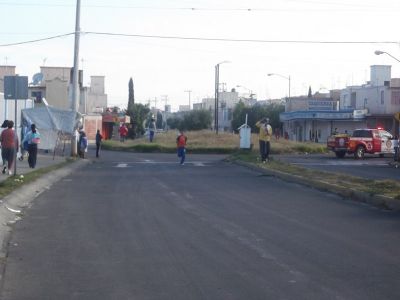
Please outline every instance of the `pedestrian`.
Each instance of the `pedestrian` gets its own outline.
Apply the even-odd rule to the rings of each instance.
[[[13,121],[9,120],[7,123],[7,129],[3,130],[0,137],[1,142],[3,162],[3,166],[2,173],[5,174],[8,167],[8,174],[12,176],[12,169],[14,165],[15,161],[15,155],[18,148],[18,137],[15,130],[13,129],[14,125]],[[7,162],[7,167],[5,163],[5,162]]]
[[[28,151],[28,163],[30,168],[35,168],[37,160],[37,157],[38,145],[40,142],[40,135],[37,129],[35,124],[31,124],[31,129],[25,136],[22,142],[23,146],[26,142],[28,145],[27,149]]]
[[[95,136],[96,146],[96,156],[98,159],[99,155],[99,151],[101,146],[101,144],[103,137],[100,132],[100,130],[97,130],[96,137]]]
[[[184,165],[186,153],[186,146],[187,138],[184,134],[183,130],[180,130],[179,134],[176,140],[177,144],[177,156],[181,158],[180,163],[180,165]]]
[[[86,135],[84,131],[80,131],[79,146],[79,154],[81,158],[85,158],[85,153],[87,152],[88,146],[88,141]]]
[[[273,131],[271,126],[269,123],[269,118],[264,118],[260,120],[255,124],[259,129],[259,147],[261,159],[263,163],[265,163],[270,160],[269,159],[270,147],[270,142]]]
[[[126,139],[128,134],[128,129],[126,125],[124,124],[122,124],[119,129],[120,138],[120,142],[125,142]]]
[[[154,137],[156,129],[156,123],[154,117],[152,117],[150,122],[149,125],[149,141],[152,142],[153,142]]]
[[[4,120],[3,124],[1,126],[1,132],[4,131],[7,127],[8,129],[8,120]],[[2,148],[1,151],[2,161],[2,165],[4,166],[7,160],[6,161],[4,154],[5,156],[5,151],[2,150],[5,148]],[[1,133],[0,134],[1,136]]]

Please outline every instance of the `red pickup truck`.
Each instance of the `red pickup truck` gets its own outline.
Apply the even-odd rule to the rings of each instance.
[[[347,154],[354,154],[355,159],[362,159],[366,153],[371,154],[377,154],[382,157],[386,154],[394,154],[394,149],[393,136],[388,132],[380,128],[376,129],[356,129],[351,136],[347,134],[338,134],[328,137],[327,144],[328,149],[335,152],[337,158],[342,158]]]

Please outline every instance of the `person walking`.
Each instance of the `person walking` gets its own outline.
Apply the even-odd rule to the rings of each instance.
[[[14,125],[13,121],[9,120],[7,123],[7,129],[3,130],[0,137],[2,150],[2,156],[4,160],[3,165],[2,173],[5,174],[6,172],[7,167],[8,169],[8,174],[10,175],[14,174],[11,172],[15,162],[15,155],[18,148],[18,137],[15,130],[13,129]],[[5,162],[7,162],[7,166],[6,167]]]
[[[37,129],[35,124],[31,124],[31,129],[25,136],[22,142],[23,145],[26,141],[28,145],[28,163],[30,168],[35,168],[37,160],[38,145],[40,142],[40,135]]]
[[[177,156],[181,158],[180,163],[180,165],[184,165],[186,153],[186,146],[187,138],[184,134],[183,130],[180,130],[180,132],[178,136],[176,141],[177,143]]]
[[[96,156],[98,159],[99,155],[99,149],[100,151],[101,144],[103,137],[100,132],[100,130],[97,130],[95,138],[96,144]]]
[[[119,129],[120,138],[120,142],[125,142],[126,139],[128,134],[128,129],[126,125],[124,124],[122,124]]]
[[[1,147],[1,149],[2,163],[3,169],[5,165],[7,160],[6,160],[5,156],[5,152],[3,147]],[[1,127],[0,131],[1,130],[0,134],[1,136],[1,132],[2,132],[8,128],[8,120],[4,120],[4,121],[1,126]]]
[[[259,129],[259,142],[260,154],[262,162],[265,163],[270,160],[269,159],[270,147],[270,142],[273,131],[271,126],[269,123],[269,118],[264,118],[260,120],[255,124]]]
[[[149,141],[152,142],[153,142],[154,137],[156,129],[156,123],[154,117],[153,117],[150,122],[149,125]]]
[[[83,131],[80,131],[79,146],[79,154],[81,158],[85,158],[85,153],[87,152],[88,146],[88,141],[86,135],[87,134]]]

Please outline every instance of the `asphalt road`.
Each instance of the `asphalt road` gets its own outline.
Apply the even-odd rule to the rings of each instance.
[[[334,154],[330,153],[331,154],[287,155],[275,155],[274,158],[282,161],[307,168],[331,172],[336,172],[371,179],[389,179],[400,180],[400,169],[390,165],[389,163],[393,162],[393,158],[387,156],[383,158],[379,158],[378,156],[366,156],[365,159],[357,160],[352,156],[347,155],[345,158],[340,159],[336,158]]]
[[[39,196],[16,225],[11,238],[1,295],[3,300],[46,299],[144,299],[297,299],[400,299],[400,255],[400,214],[381,210],[298,185],[287,183],[242,167],[222,162],[220,156],[189,156],[186,165],[179,166],[175,155],[137,154],[104,152],[99,160],[61,181]]]

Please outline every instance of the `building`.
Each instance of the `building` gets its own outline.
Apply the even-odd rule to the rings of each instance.
[[[96,113],[100,113],[104,112],[105,108],[107,108],[108,100],[107,95],[105,92],[105,76],[91,76],[90,87],[87,88],[87,98],[85,110],[85,113],[90,114]]]
[[[286,101],[285,112],[280,114],[280,119],[283,124],[283,131],[291,140],[300,141],[305,141],[326,142],[327,137],[334,131],[345,132],[351,133],[354,129],[361,128],[369,128],[382,127],[389,131],[394,135],[399,135],[399,125],[394,116],[395,112],[400,112],[400,79],[391,79],[391,67],[383,65],[371,65],[370,80],[365,85],[359,86],[349,86],[344,89],[331,91],[329,97],[321,98],[318,94],[311,97],[292,97]]]

